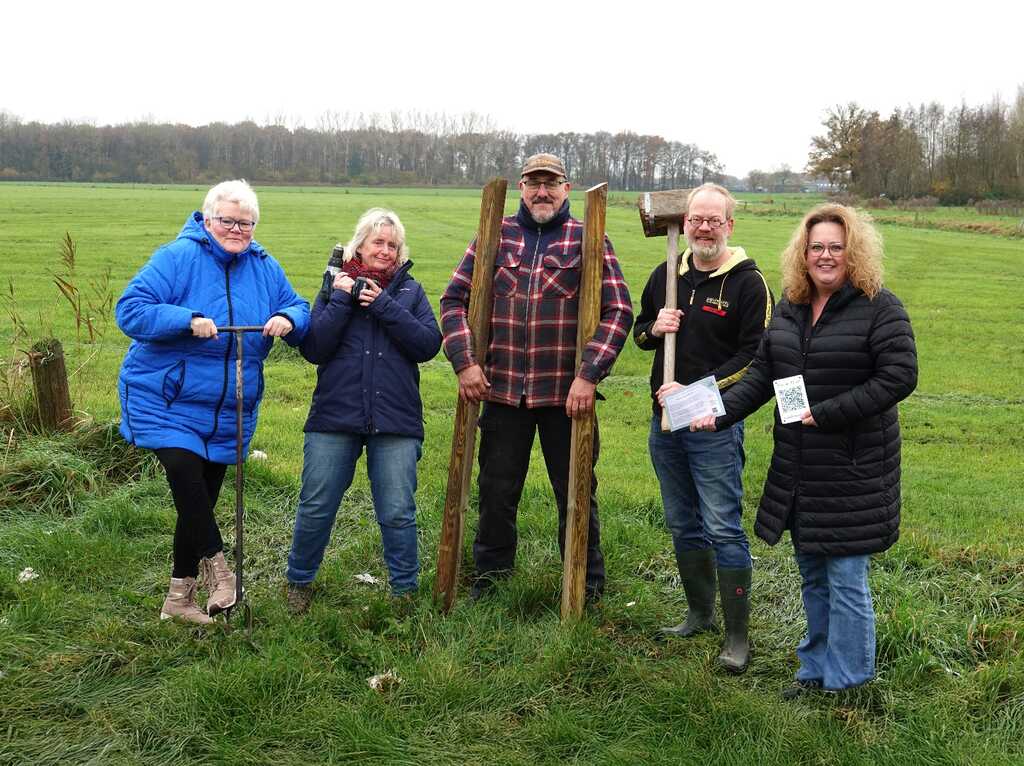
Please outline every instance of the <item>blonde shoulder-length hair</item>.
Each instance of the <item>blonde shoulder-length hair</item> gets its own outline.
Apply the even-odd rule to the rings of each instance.
[[[376,207],[370,209],[361,216],[355,228],[354,234],[344,248],[343,261],[347,262],[353,258],[366,239],[383,228],[388,227],[392,229],[398,248],[397,267],[409,260],[409,249],[406,243],[406,236],[405,229],[396,213],[387,209]]]
[[[814,289],[807,270],[806,256],[810,230],[819,223],[835,223],[843,228],[845,236],[845,255],[848,281],[873,300],[883,286],[883,247],[882,238],[868,214],[843,205],[826,203],[811,210],[800,223],[783,253],[781,259],[783,290],[784,295],[791,303],[802,304],[809,303]]]

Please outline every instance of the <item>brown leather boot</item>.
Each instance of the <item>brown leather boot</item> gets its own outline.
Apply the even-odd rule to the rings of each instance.
[[[195,596],[197,585],[196,579],[191,577],[181,578],[172,578],[167,595],[163,604],[160,615],[162,620],[176,618],[188,622],[200,624],[208,624],[214,621],[195,603]]]
[[[203,584],[209,595],[207,602],[207,612],[212,616],[234,605],[236,601],[236,585],[235,576],[227,564],[223,552],[218,552],[214,556],[202,559],[199,564]]]

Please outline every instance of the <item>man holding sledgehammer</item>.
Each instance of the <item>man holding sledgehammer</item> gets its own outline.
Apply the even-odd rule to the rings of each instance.
[[[663,431],[660,396],[677,384],[687,385],[713,374],[720,391],[737,382],[748,368],[772,314],[773,299],[764,277],[742,248],[728,246],[736,201],[724,187],[708,183],[693,190],[686,200],[686,211],[679,211],[688,246],[675,276],[679,308],[665,308],[667,264],[661,263],[652,273],[643,291],[641,309],[633,332],[636,343],[643,349],[656,351],[651,376],[653,412],[648,448],[660,484],[666,522],[672,537],[678,567],[689,609],[683,624],[661,630],[668,635],[686,637],[717,628],[714,620],[716,580],[720,591],[727,638],[717,663],[731,672],[744,672],[749,661],[748,627],[751,560],[747,538],[741,524],[742,474],[744,462],[743,421],[722,432]],[[665,337],[676,333],[675,384],[662,380]]]
[[[607,376],[624,343],[632,323],[632,306],[612,245],[606,238],[601,290],[601,318],[594,337],[585,348],[582,363],[576,368],[577,317],[583,225],[569,214],[569,184],[563,162],[552,154],[535,154],[525,161],[519,185],[522,199],[517,214],[503,219],[493,281],[494,302],[486,360],[474,358],[467,316],[476,242],[471,243],[440,301],[444,349],[459,379],[459,396],[470,402],[485,402],[480,420],[479,473],[479,525],[473,548],[476,573],[470,597],[478,600],[495,582],[513,570],[517,543],[516,518],[535,433],[539,432],[544,459],[558,508],[560,548],[564,554],[572,418],[588,414],[594,407],[597,383]],[[596,602],[603,593],[605,574],[599,536],[595,476],[591,484],[586,580],[586,599]],[[596,432],[592,461],[597,462],[598,443]]]

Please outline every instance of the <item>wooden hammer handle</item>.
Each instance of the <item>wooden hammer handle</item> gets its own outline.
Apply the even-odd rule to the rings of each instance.
[[[679,223],[668,224],[667,239],[666,282],[665,309],[677,309],[678,247]],[[676,333],[665,333],[663,343],[663,384],[675,381]],[[666,408],[662,407],[661,430],[666,433],[671,430]]]

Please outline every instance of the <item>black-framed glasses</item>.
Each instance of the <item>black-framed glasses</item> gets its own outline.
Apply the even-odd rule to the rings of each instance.
[[[252,231],[256,223],[252,220],[238,219],[227,217],[222,217],[216,216],[212,218],[227,230],[231,230],[237,226],[240,232],[246,233]]]
[[[526,187],[531,190],[536,190],[543,186],[547,191],[552,192],[556,191],[565,182],[564,179],[542,181],[537,179],[529,178],[523,180]]]
[[[715,216],[711,217],[695,216],[691,216],[687,215],[687,220],[693,228],[698,229],[706,222],[711,229],[717,229],[727,223],[727,219]]]
[[[808,253],[816,257],[820,257],[827,251],[833,257],[839,257],[843,255],[845,248],[843,244],[836,242],[830,243],[826,246],[825,244],[818,242],[809,244],[807,249]]]

